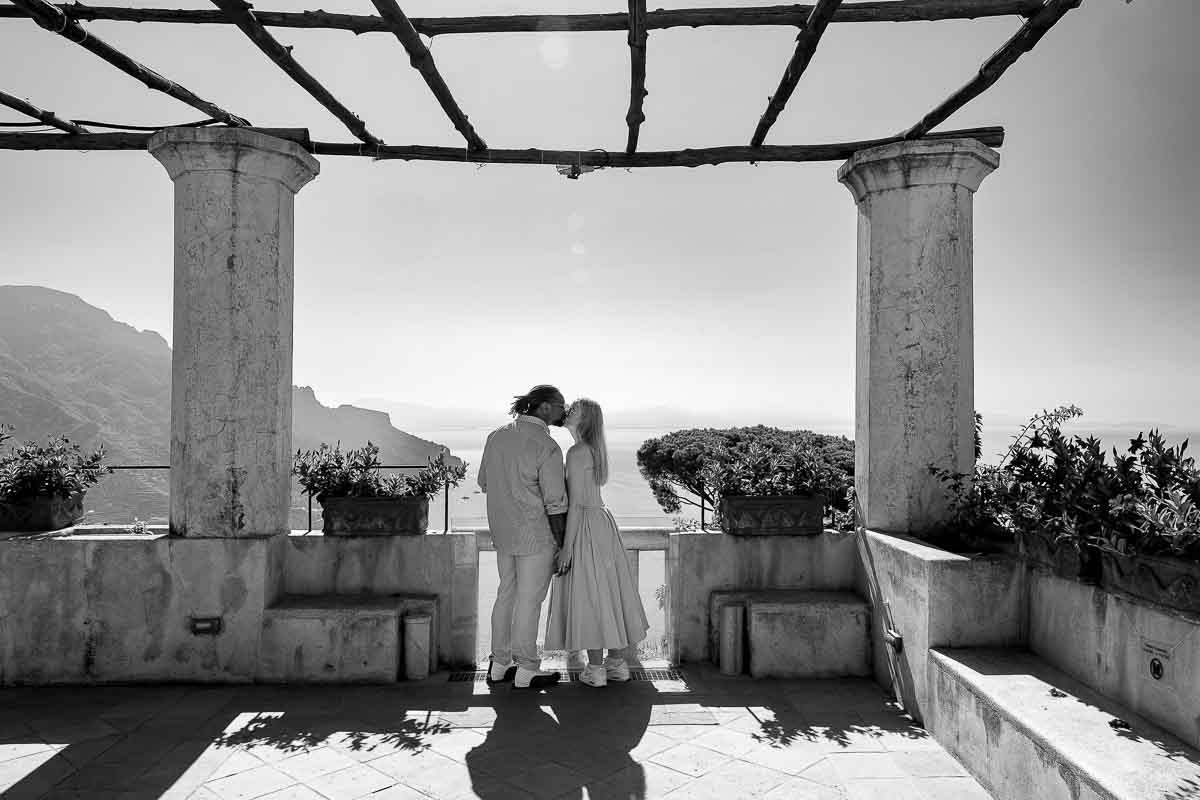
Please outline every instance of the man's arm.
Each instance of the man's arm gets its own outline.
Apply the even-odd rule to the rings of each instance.
[[[565,535],[568,504],[566,489],[565,470],[561,450],[557,444],[552,442],[539,468],[539,481],[545,509],[549,519],[551,531],[557,547],[562,547]]]
[[[566,513],[548,515],[552,535],[554,538],[556,546],[561,549],[564,545],[567,515]]]

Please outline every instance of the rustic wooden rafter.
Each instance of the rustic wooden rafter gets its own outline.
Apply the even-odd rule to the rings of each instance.
[[[1053,25],[1057,23],[1066,13],[1080,5],[1083,0],[1047,0],[1041,10],[1027,20],[1013,37],[1009,40],[981,66],[976,76],[927,114],[916,124],[901,134],[905,140],[921,138],[991,86],[1025,53],[1030,51]]]
[[[751,139],[751,147],[759,147],[764,143],[766,136],[793,93],[800,79],[810,63],[822,36],[830,20],[836,12],[842,0],[819,0],[811,12],[797,38],[796,46],[775,93],[769,99],[767,108],[758,123]]]
[[[16,97],[0,91],[0,104],[18,111],[26,115],[37,119],[46,124],[72,134],[84,134],[89,133],[88,129],[70,121],[62,119],[50,111],[42,109]]]
[[[91,35],[57,7],[41,0],[10,0],[16,8],[10,10],[31,18],[42,28],[62,36],[86,49],[122,71],[143,82],[150,88],[159,91],[202,111],[211,117],[234,126],[249,125],[247,121],[199,97],[184,87],[171,81],[126,55],[97,37]]]
[[[725,163],[837,161],[847,159],[858,150],[901,141],[899,136],[863,141],[808,145],[769,145],[758,147],[740,146],[632,153],[592,150],[496,149],[473,153],[462,148],[410,145],[372,145],[356,143],[309,142],[305,129],[261,129],[274,135],[298,142],[314,155],[368,157],[373,158],[487,164],[528,164],[561,165],[599,168],[692,167]],[[95,133],[83,135],[17,133],[0,133],[0,150],[144,150],[151,133]],[[942,132],[928,135],[927,139],[973,138],[990,147],[1002,146],[1005,129],[994,126]]]
[[[832,18],[833,23],[934,21],[1016,15],[1029,17],[1041,10],[1044,0],[880,0],[844,4]],[[427,36],[488,33],[625,31],[629,25],[626,13],[594,13],[554,15],[536,14],[522,15],[410,18],[415,31]],[[647,12],[647,30],[709,26],[803,26],[813,5],[784,5],[759,7],[655,10]],[[230,24],[219,11],[182,9],[98,7],[74,3],[57,6],[71,19],[200,24]],[[343,30],[359,34],[391,31],[382,17],[317,11],[283,12],[255,10],[255,18],[267,27]],[[0,18],[23,16],[9,8],[0,5]]]
[[[628,129],[626,153],[634,153],[637,147],[641,124],[645,119],[643,104],[647,91],[645,87],[646,79],[646,51],[648,36],[646,25],[646,0],[629,0],[628,33],[628,44],[630,49],[631,65],[630,103],[626,118]]]
[[[244,0],[212,0],[222,13],[246,35],[265,55],[336,117],[357,137],[370,144],[377,144],[382,142],[368,131],[362,120],[342,104],[292,57],[290,48],[281,44],[269,33],[258,19],[250,4]]]
[[[411,65],[418,70],[454,126],[466,140],[469,149],[475,151],[487,149],[487,145],[475,130],[453,96],[438,70],[431,54],[408,18],[394,0],[371,0],[409,56]]]

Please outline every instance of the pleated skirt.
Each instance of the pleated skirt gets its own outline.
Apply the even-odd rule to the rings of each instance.
[[[648,631],[649,625],[627,557],[621,543],[617,525],[610,511],[604,506],[587,506],[569,518],[577,528],[573,539],[572,566],[568,574],[553,578],[544,649],[549,650],[618,649],[642,642]]]

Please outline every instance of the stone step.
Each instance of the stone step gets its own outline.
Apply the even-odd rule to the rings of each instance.
[[[264,610],[257,680],[267,682],[391,683],[402,677],[404,669],[403,617],[407,614],[427,614],[431,616],[430,636],[437,636],[437,596],[426,594],[367,595],[361,594],[323,594],[319,595],[284,595]],[[436,669],[436,649],[431,641],[429,648],[430,672]]]
[[[930,650],[930,707],[924,718],[929,731],[999,800],[1177,800],[1200,796],[1200,753],[1160,728],[1063,673],[1032,653],[1019,650],[983,648],[947,649]]]
[[[714,660],[719,662],[722,608],[732,605],[744,606],[745,654],[749,674],[756,678],[827,678],[871,675],[869,648],[870,607],[866,601],[854,593],[842,591],[766,590],[742,591],[714,591],[710,598],[710,628]]]

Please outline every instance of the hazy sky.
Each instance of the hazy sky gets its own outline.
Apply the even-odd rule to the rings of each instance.
[[[777,412],[848,419],[853,416],[855,208],[832,163],[597,171],[570,182],[548,167],[425,163],[322,157],[322,174],[297,196],[295,382],[314,386],[322,402],[347,402],[370,396],[435,405],[492,407],[536,382],[557,382],[569,396],[589,394],[609,407],[667,405],[702,411],[746,410],[748,423]],[[980,409],[1025,416],[1042,407],[1076,402],[1095,420],[1200,423],[1200,327],[1196,303],[1200,293],[1200,51],[1200,4],[1192,0],[1085,0],[987,93],[941,127],[1006,126],[1000,164],[975,197],[976,403]],[[171,336],[172,184],[148,153],[0,152],[0,283],[33,283],[73,292],[124,321]],[[494,147],[624,148],[629,72],[625,34],[613,33],[444,36],[431,46],[439,68],[480,134]],[[833,24],[768,143],[797,144],[884,137],[906,128],[967,79],[1020,26],[1019,18],[957,22]],[[793,49],[794,31],[778,28],[650,31],[643,150],[747,143]],[[87,29],[198,94],[262,126],[307,126],[316,140],[351,141],[354,137],[232,27],[88,22]],[[463,144],[391,35],[272,29],[306,67],[389,144]],[[27,21],[1,19],[0,88],[70,118],[149,124],[187,123],[203,116]],[[621,2],[427,2],[403,4],[409,15],[625,10]],[[366,1],[307,5],[373,14]],[[212,8],[207,2],[160,2],[126,5]]]

